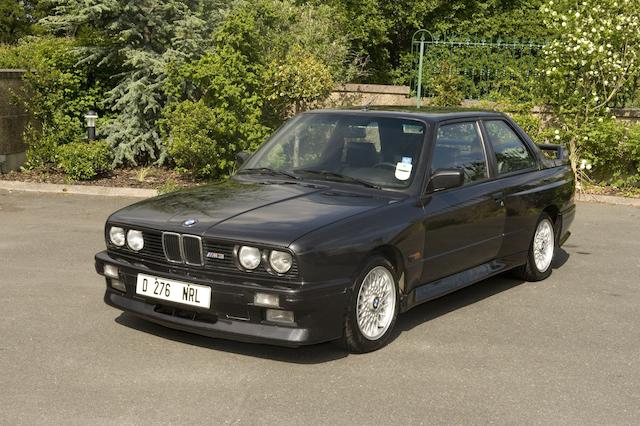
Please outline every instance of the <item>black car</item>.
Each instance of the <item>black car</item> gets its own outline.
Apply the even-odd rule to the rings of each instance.
[[[559,146],[538,146],[509,118],[501,113],[472,111],[443,113],[318,110],[297,115],[251,156],[239,155],[242,165],[232,178],[223,183],[179,191],[139,202],[110,215],[105,228],[107,250],[96,254],[96,271],[106,277],[105,303],[168,327],[214,337],[295,346],[340,339],[352,352],[367,352],[389,343],[398,313],[506,270],[515,270],[523,280],[538,281],[550,276],[555,250],[568,238],[575,211],[575,178]]]

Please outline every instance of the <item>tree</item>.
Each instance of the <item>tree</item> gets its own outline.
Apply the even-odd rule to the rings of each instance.
[[[589,128],[593,123],[610,119],[609,108],[638,88],[632,82],[640,78],[640,0],[585,0],[580,3],[570,0],[552,0],[540,9],[545,16],[545,23],[556,35],[544,50],[547,66],[544,72],[544,99],[553,109],[558,122],[565,132],[560,136],[570,146],[572,165],[576,172],[582,145],[588,140]]]
[[[198,59],[209,44],[207,37],[216,23],[218,15],[217,10],[222,3],[211,1],[144,0],[136,1],[122,1],[100,0],[89,2],[78,0],[54,0],[53,14],[42,21],[45,26],[55,33],[77,36],[82,46],[82,62],[91,62],[96,68],[116,64],[122,70],[116,77],[117,85],[105,95],[104,106],[114,112],[114,117],[103,130],[114,149],[114,165],[154,161],[161,164],[165,159],[166,151],[162,144],[157,121],[166,102],[165,87],[167,64]]]
[[[366,72],[360,79],[367,82],[390,83],[393,74],[406,73],[406,69],[395,70],[402,67],[403,58],[410,50],[411,36],[419,29],[424,28],[435,34],[445,34],[461,36],[478,36],[482,38],[498,37],[544,38],[548,33],[540,18],[539,7],[544,0],[456,0],[452,1],[438,0],[400,0],[383,2],[374,0],[353,1],[349,0],[313,0],[312,4],[330,4],[336,11],[336,18],[341,24],[351,40],[352,50],[366,61]]]
[[[0,0],[0,43],[13,43],[22,36],[30,32],[30,30],[32,23],[28,14],[27,6],[23,1],[9,0]]]
[[[165,109],[167,145],[178,170],[189,171],[199,177],[219,178],[229,174],[235,166],[235,153],[241,150],[255,150],[273,128],[278,126],[292,113],[309,108],[328,96],[335,80],[346,75],[349,63],[346,45],[338,31],[332,31],[336,23],[325,8],[302,8],[288,1],[272,0],[240,3],[226,18],[214,35],[214,45],[199,60],[172,67],[166,87],[172,101]]]

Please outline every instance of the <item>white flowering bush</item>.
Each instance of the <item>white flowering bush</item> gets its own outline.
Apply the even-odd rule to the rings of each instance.
[[[611,106],[637,94],[637,80],[640,76],[640,0],[550,0],[541,8],[546,24],[555,36],[544,49],[545,65],[543,72],[544,100],[553,109],[561,130],[556,137],[569,145],[574,172],[578,170],[580,154],[587,128],[594,123],[609,119]]]

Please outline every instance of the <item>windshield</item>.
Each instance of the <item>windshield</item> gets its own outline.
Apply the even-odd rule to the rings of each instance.
[[[401,189],[408,187],[415,173],[424,140],[425,126],[421,121],[371,115],[350,115],[346,113],[314,113],[301,115],[293,120],[257,151],[241,168],[240,172],[268,170],[293,174],[302,178],[337,180],[376,187]]]

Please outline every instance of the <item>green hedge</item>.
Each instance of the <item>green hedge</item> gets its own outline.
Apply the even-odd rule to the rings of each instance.
[[[57,150],[59,166],[68,176],[76,180],[91,180],[110,171],[113,158],[113,154],[110,145],[105,141],[92,141],[90,142],[73,142],[60,147]]]

